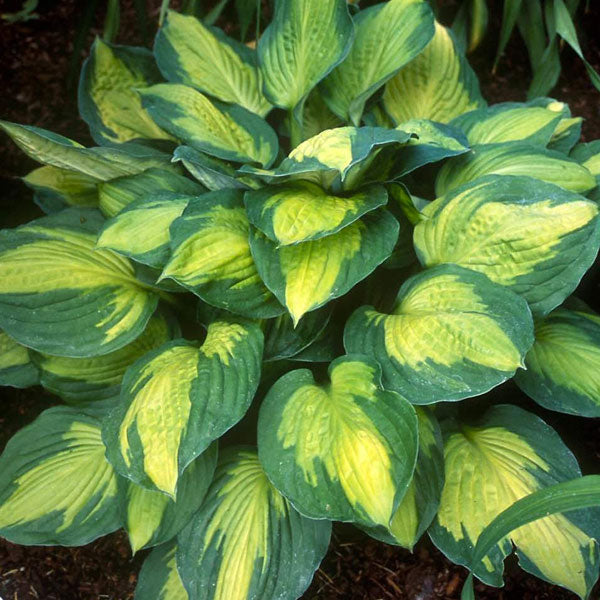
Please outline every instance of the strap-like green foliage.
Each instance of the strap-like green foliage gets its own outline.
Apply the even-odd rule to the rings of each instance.
[[[552,97],[487,106],[456,35],[435,20],[427,0],[392,0],[368,6],[344,0],[280,0],[261,4],[256,42],[246,43],[256,3],[235,2],[241,18],[237,40],[212,25],[226,2],[204,20],[164,8],[153,51],[96,41],[82,71],[78,106],[98,147],[87,148],[70,139],[32,126],[0,122],[0,126],[38,166],[23,178],[46,216],[0,234],[0,386],[42,386],[70,406],[51,408],[13,437],[0,457],[0,536],[24,544],[83,544],[123,527],[134,552],[150,547],[139,577],[135,600],[296,600],[305,592],[328,546],[332,520],[352,523],[375,539],[412,549],[427,531],[443,552],[488,585],[502,586],[503,560],[515,545],[523,569],[585,597],[598,577],[600,518],[589,502],[573,513],[574,504],[551,504],[553,514],[529,524],[526,500],[580,474],[579,465],[556,433],[538,417],[514,406],[496,404],[510,378],[541,407],[583,417],[600,415],[600,317],[572,294],[595,261],[600,243],[600,140],[580,144],[581,119]],[[578,50],[560,1],[554,0],[556,32]],[[476,39],[485,26],[485,2],[477,0],[472,32]],[[577,292],[583,299],[594,284],[590,277]]]

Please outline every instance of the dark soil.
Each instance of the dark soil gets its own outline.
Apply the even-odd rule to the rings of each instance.
[[[77,115],[75,87],[67,85],[74,40],[87,2],[41,0],[38,7],[39,19],[0,27],[0,118],[47,128],[87,144],[92,144],[85,125]],[[467,572],[446,560],[425,538],[412,553],[374,541],[347,525],[335,525],[332,545],[304,598],[324,600],[408,599],[412,600],[457,599]],[[21,547],[0,540],[0,600],[131,600],[145,551],[131,558],[126,536],[120,531],[81,548]],[[480,77],[483,92],[488,101],[523,100],[530,76],[524,50],[518,38],[513,39],[494,76],[491,71],[499,25],[499,13],[491,13],[491,34],[470,60]],[[511,383],[495,393],[501,398],[516,402],[539,414],[558,431],[575,453],[585,473],[597,472],[600,456],[600,421],[584,420],[544,411],[525,399]],[[4,138],[0,140],[0,213],[3,227],[11,227],[41,214],[30,200],[30,194],[17,178],[36,166]],[[552,96],[569,103],[574,114],[585,117],[583,136],[586,141],[600,137],[600,94],[592,88],[582,64],[569,49],[563,50],[563,74]],[[40,388],[17,390],[0,388],[0,451],[14,431],[33,420],[40,411],[58,402]],[[560,600],[575,597],[522,572],[512,557],[507,562],[506,586],[501,591],[478,584],[476,589],[479,599]],[[596,37],[600,20],[600,7],[590,2],[592,11],[581,20],[581,43],[589,62],[600,69],[600,38]],[[131,1],[124,1],[120,43],[137,44],[142,43]],[[598,309],[598,278],[592,273],[583,284],[582,295]],[[87,49],[102,26],[103,16],[100,9],[83,47]],[[0,0],[0,13],[18,11],[21,1]],[[155,23],[160,0],[147,0],[149,23]],[[442,9],[451,15],[457,0],[437,0]],[[490,2],[496,12],[501,2]],[[599,590],[591,598],[600,598]]]

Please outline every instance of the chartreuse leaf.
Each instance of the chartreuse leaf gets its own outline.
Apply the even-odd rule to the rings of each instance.
[[[544,407],[562,412],[591,417],[600,416],[600,326],[600,316],[593,313],[574,311],[561,308],[554,311],[544,320],[536,324],[536,340],[525,361],[526,369],[518,371],[515,380],[522,390]]]
[[[379,527],[365,529],[371,536],[389,544],[399,545],[412,550],[425,531],[429,527],[437,512],[444,483],[444,464],[442,436],[439,425],[433,414],[426,409],[417,407],[419,447],[417,461],[413,478],[404,497],[395,512],[387,528]]]
[[[213,477],[217,459],[217,444],[214,443],[189,465],[182,474],[176,502],[161,492],[150,490],[130,481],[126,493],[122,494],[121,512],[124,527],[128,534],[132,552],[136,553],[140,549],[158,545],[173,539],[188,522],[201,505]]]
[[[172,249],[171,257],[161,276],[171,278],[190,290],[211,305],[251,317],[268,319],[285,311],[273,295],[265,286],[259,276],[250,251],[249,238],[249,225],[243,205],[241,191],[229,189],[210,193],[191,200],[181,217],[174,221],[171,227]]]
[[[149,321],[144,331],[136,339],[119,349],[104,355],[85,358],[70,358],[34,353],[33,359],[40,372],[40,382],[46,389],[58,395],[67,403],[74,404],[111,398],[118,396],[122,379],[127,367],[151,350],[160,346],[176,334],[177,328],[161,313],[156,313]]]
[[[171,139],[169,135],[158,127],[143,108],[137,90],[161,82],[161,77],[150,51],[145,48],[111,45],[97,37],[91,49],[89,58],[84,62],[81,73],[78,94],[79,112],[90,128],[91,135],[98,144],[120,143],[139,138],[152,139]]]
[[[257,49],[261,73],[264,80],[264,90],[267,97],[275,106],[291,110],[302,104],[309,92],[337,65],[345,58],[353,41],[354,29],[345,0],[277,0],[272,21],[259,40]]]
[[[104,224],[97,241],[97,248],[108,248],[144,264],[158,268],[164,266],[170,255],[170,237],[169,228],[175,219],[182,214],[192,196],[187,196],[170,192],[163,192],[145,197],[129,204],[117,215]]]
[[[324,81],[322,87],[323,97],[333,112],[343,119],[349,121],[358,126],[367,100],[405,65],[417,56],[425,47],[434,35],[434,20],[430,5],[422,0],[391,0],[360,11],[353,19],[355,27],[355,39],[346,58],[332,72]]]
[[[244,199],[249,221],[280,246],[285,246],[322,238],[337,232],[354,222],[366,213],[387,203],[387,194],[383,186],[370,186],[346,197],[334,196],[315,184],[304,180],[278,186],[267,186],[257,190],[245,192]]]
[[[596,140],[591,142],[578,144],[571,150],[570,157],[579,162],[584,167],[594,176],[596,183],[596,187],[587,195],[596,202],[600,202],[600,140]]]
[[[257,231],[251,231],[250,244],[258,273],[267,286],[287,309],[296,325],[304,314],[321,306],[347,292],[370,273],[392,253],[399,231],[398,221],[384,209],[367,214],[338,232],[316,240],[278,248],[276,244]]]
[[[325,130],[339,127],[343,125],[342,120],[328,108],[319,92],[318,87],[310,93],[304,106],[302,129],[303,139],[308,139],[315,136]]]
[[[109,251],[95,249],[96,235],[102,223],[100,215],[94,210],[73,208],[37,220],[13,230],[3,230],[0,235],[0,327],[19,342],[38,351],[60,356],[83,357],[106,354],[129,344],[142,333],[157,304],[157,296],[135,278],[133,267],[129,261]]]
[[[0,535],[13,543],[45,545],[83,545],[120,527],[117,477],[106,458],[98,420],[68,407],[56,407],[45,411],[31,424],[22,429],[10,439],[0,458]]]
[[[481,533],[473,552],[475,563],[508,534],[522,526],[557,513],[561,513],[588,508],[597,508],[600,504],[600,475],[588,475],[545,487],[522,498],[500,513]],[[470,573],[465,582],[461,596],[462,600],[474,599],[473,577]]]
[[[106,217],[113,217],[130,204],[136,201],[140,201],[158,192],[172,192],[184,195],[197,195],[205,191],[202,186],[179,174],[161,169],[152,168],[138,174],[121,177],[99,184],[99,207]]]
[[[548,106],[533,106],[523,103],[503,103],[471,111],[457,117],[450,124],[460,129],[465,133],[471,145],[482,144],[491,144],[516,141],[521,141],[538,146],[547,146],[561,118],[560,112],[553,109],[552,105]]]
[[[276,133],[263,119],[241,107],[213,101],[195,89],[181,84],[158,84],[139,91],[142,98],[142,103],[156,123],[180,140],[196,149],[226,160],[241,162],[255,162],[268,168],[278,154],[278,141]]]
[[[386,146],[396,146],[406,143],[411,135],[403,131],[378,127],[340,127],[335,129],[326,130],[300,144],[281,163],[276,170],[268,171],[256,169],[246,165],[240,169],[240,173],[248,173],[265,178],[269,182],[280,179],[307,179],[319,184],[324,188],[338,191],[342,189],[351,190],[361,182],[361,175],[376,159],[379,151]]]
[[[249,186],[245,184],[243,177],[236,179],[236,170],[229,164],[209,156],[188,146],[178,146],[175,150],[173,156],[173,162],[181,162],[194,178],[203,184],[208,190],[213,191],[230,188],[247,189]],[[250,178],[246,177],[246,181]]]
[[[105,424],[104,434],[107,447],[107,456],[120,474],[150,489],[160,490],[175,498],[179,480],[185,468],[215,440],[241,419],[250,405],[258,384],[263,346],[263,335],[258,324],[229,319],[216,321],[209,325],[206,338],[201,346],[182,339],[169,342],[143,356],[126,371],[122,384],[120,402]]]
[[[329,323],[332,311],[331,305],[307,314],[296,327],[291,317],[286,313],[264,322],[263,330],[265,338],[264,354],[263,359],[267,361],[279,360],[296,356],[319,338]]]
[[[451,33],[436,21],[434,37],[424,50],[413,60],[403,68],[386,84],[383,99],[385,110],[397,124],[415,118],[422,118],[447,124],[458,115],[486,105],[480,93],[477,79],[466,59],[457,49]]]
[[[136,586],[134,600],[185,600],[189,599],[178,572],[176,562],[176,552],[177,548],[175,540],[154,548],[144,561],[138,577],[138,582]]]
[[[170,156],[153,149],[139,146],[135,147],[110,148],[104,147],[86,148],[74,141],[41,128],[0,121],[0,128],[4,130],[21,150],[35,161],[51,166],[77,172],[100,181],[105,181],[118,177],[135,174],[153,167],[168,168]]]
[[[375,358],[382,366],[384,386],[399,392],[414,404],[427,404],[443,401],[453,401],[481,394],[510,378],[523,363],[524,356],[533,343],[533,326],[530,312],[525,302],[507,288],[495,284],[479,273],[454,265],[440,265],[413,276],[403,284],[390,314],[383,314],[368,306],[359,308],[348,321],[344,334],[344,344],[348,353],[363,352]]]
[[[482,176],[489,174],[527,176],[556,185],[567,190],[583,194],[595,186],[595,179],[587,169],[575,161],[566,157],[561,153],[517,142],[474,146],[471,151],[446,162],[439,172],[435,184],[436,196],[441,196],[458,187]]]
[[[417,419],[413,408],[401,395],[380,388],[381,371],[377,363],[361,355],[347,355],[334,360],[329,367],[329,382],[324,385],[316,385],[312,372],[306,369],[291,371],[279,379],[269,391],[261,407],[258,426],[259,457],[269,478],[291,501],[302,514],[315,518],[356,522],[369,526],[388,526],[411,481],[416,462],[418,441]]]
[[[437,517],[429,532],[434,542],[453,562],[470,567],[476,576],[489,585],[502,586],[503,559],[512,551],[512,542],[516,546],[521,566],[526,570],[550,582],[568,588],[583,598],[587,596],[598,575],[599,558],[596,540],[600,534],[597,509],[588,509],[566,515],[555,514],[515,529],[491,549],[481,561],[473,563],[475,543],[486,526],[505,509],[526,495],[551,485],[581,475],[576,460],[554,431],[536,416],[514,406],[500,405],[492,408],[475,424],[449,423],[445,429],[445,484]]]
[[[0,330],[0,386],[9,386],[19,388],[29,387],[39,383],[39,374],[35,366],[32,362],[28,349],[17,342],[5,333]]]
[[[262,76],[258,69],[255,51],[243,44],[225,35],[220,29],[208,27],[195,17],[183,15],[170,10],[158,33],[154,47],[154,53],[158,66],[165,77],[172,82],[184,84],[193,87],[222,101],[239,105],[261,116],[269,112],[271,106],[262,93]]]
[[[229,448],[221,453],[214,479],[203,505],[178,537],[177,564],[182,580],[191,600],[293,600],[299,597],[308,586],[329,544],[331,525],[328,521],[315,521],[302,516],[270,482],[264,472],[254,450],[242,448]]]
[[[464,135],[457,128],[424,119],[412,119],[399,125],[398,129],[413,135],[397,154],[397,160],[393,170],[393,174],[397,179],[424,165],[450,157],[460,155],[468,151],[468,142]]]
[[[78,172],[51,166],[44,166],[36,169],[23,178],[25,184],[39,194],[45,197],[55,199],[56,203],[62,207],[71,206],[98,207],[98,183],[96,179]]]
[[[583,197],[550,184],[528,177],[489,175],[454,190],[425,207],[422,212],[425,218],[414,228],[415,249],[422,264],[428,266],[444,263],[454,263],[484,273],[493,281],[509,287],[527,300],[534,313],[545,314],[562,302],[574,289],[595,258],[600,240],[600,225],[597,205]]]

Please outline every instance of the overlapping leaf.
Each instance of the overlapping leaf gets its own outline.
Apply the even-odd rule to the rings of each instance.
[[[302,104],[311,89],[342,61],[347,54],[353,41],[353,26],[345,0],[276,0],[273,21],[263,32],[257,47],[261,73],[264,81],[264,91],[269,100],[276,106],[291,110]]]
[[[481,176],[493,174],[504,175],[527,176],[550,183],[571,191],[584,194],[595,186],[595,179],[584,166],[558,152],[535,147],[517,142],[478,146],[474,146],[471,151],[447,162],[440,170],[436,180],[435,190],[438,197]]]
[[[172,321],[161,313],[157,313],[149,321],[141,335],[124,347],[104,355],[85,358],[70,358],[34,353],[34,361],[40,372],[40,383],[51,392],[58,395],[68,404],[79,404],[83,402],[93,402],[118,396],[123,375],[130,365],[149,351],[160,346],[176,334],[178,329]]]
[[[558,482],[572,479],[581,474],[576,460],[554,431],[539,418],[516,407],[501,405],[492,408],[475,424],[449,423],[445,429],[445,466],[446,480],[436,521],[430,531],[433,541],[453,562],[469,566],[482,581],[495,586],[502,586],[503,560],[512,550],[512,542],[516,546],[521,565],[526,570],[546,580],[572,590],[582,598],[586,597],[598,576],[599,556],[596,540],[600,534],[599,514],[597,509],[587,509],[573,513],[552,515],[516,529],[493,548],[479,564],[472,564],[474,546],[481,532],[500,512],[524,496]]]
[[[361,355],[348,355],[335,360],[329,367],[329,382],[325,385],[316,384],[312,373],[305,369],[288,372],[274,384],[262,404],[258,425],[259,457],[270,479],[293,503],[302,513],[315,518],[357,522],[369,526],[380,525],[387,528],[411,480],[417,455],[417,421],[413,407],[398,394],[380,388],[380,369],[376,363]]]
[[[355,38],[347,57],[324,81],[322,87],[324,99],[332,110],[340,117],[358,126],[367,100],[405,65],[417,56],[430,41],[434,33],[434,21],[431,9],[427,3],[422,0],[391,0],[360,11],[353,19],[355,27]]]
[[[127,491],[121,495],[121,514],[124,527],[128,534],[133,554],[141,549],[159,545],[174,538],[189,521],[202,503],[213,477],[217,459],[217,446],[215,442],[188,466],[182,474],[176,502],[161,492],[147,489],[132,482],[128,484]]]
[[[241,162],[256,162],[268,168],[278,154],[278,139],[271,127],[260,117],[237,105],[229,105],[211,100],[196,89],[180,84],[158,84],[139,91],[142,98],[142,103],[156,123],[177,138],[196,149],[226,160]]]
[[[43,412],[32,424],[19,431],[8,443],[0,459],[0,535],[14,543],[45,545],[83,545],[120,527],[117,477],[105,456],[105,448],[101,440],[100,422],[96,419],[67,407],[56,407]]]
[[[39,374],[37,369],[32,362],[28,348],[20,344],[5,333],[0,330],[0,386],[9,386],[19,388],[28,387],[39,383]]]
[[[444,263],[453,263],[484,273],[493,281],[509,287],[527,300],[534,314],[547,313],[563,301],[574,289],[595,258],[600,242],[600,224],[597,205],[581,196],[544,182],[527,177],[490,175],[454,190],[423,209],[424,220],[415,227],[414,236],[415,247],[422,265],[429,266]]]
[[[257,270],[263,280],[281,303],[286,306],[295,323],[305,314],[348,292],[353,286],[368,275],[392,253],[398,236],[399,224],[390,213],[384,210],[378,210],[367,214],[361,219],[333,234],[316,240],[278,248],[276,244],[257,231],[251,233],[250,243]]]
[[[174,220],[180,217],[192,197],[170,192],[163,192],[145,197],[129,204],[117,215],[105,223],[99,235],[97,242],[97,248],[107,248],[151,267],[160,268],[166,264],[170,254],[170,234],[169,229]]]
[[[325,521],[315,521],[302,516],[268,480],[254,451],[241,448],[229,448],[221,454],[213,482],[204,503],[194,518],[178,537],[177,564],[182,580],[191,600],[293,600],[299,597],[308,586],[329,544],[331,525]]]
[[[480,93],[477,78],[465,58],[458,50],[450,32],[436,22],[434,37],[424,50],[386,84],[383,99],[385,110],[397,124],[416,118],[428,119],[447,124],[458,115],[485,105]]]
[[[176,562],[176,555],[177,547],[173,540],[153,549],[144,562],[140,571],[134,597],[134,600],[188,600],[189,597],[184,587],[178,572]]]
[[[143,108],[137,90],[159,82],[161,78],[150,51],[144,48],[111,45],[97,37],[91,49],[89,58],[84,62],[81,73],[78,94],[79,112],[90,128],[92,136],[98,144],[119,143],[138,138],[155,139],[170,139],[170,136],[158,127]]]
[[[419,447],[414,476],[401,503],[396,510],[387,528],[380,527],[367,529],[368,533],[373,537],[389,544],[399,545],[411,550],[431,523],[438,509],[444,482],[444,468],[443,445],[441,433],[439,425],[432,413],[422,408],[417,408]]]
[[[519,370],[515,379],[520,388],[542,406],[557,411],[592,417],[600,416],[600,322],[600,317],[594,313],[570,310],[561,308],[554,311],[545,319],[536,325],[535,335],[536,340],[525,361],[526,370]]]
[[[38,351],[60,356],[83,357],[106,354],[122,347],[131,342],[141,334],[157,305],[157,296],[134,277],[134,270],[129,261],[107,250],[95,250],[95,242],[102,220],[98,212],[88,209],[70,209],[42,218],[13,230],[4,230],[0,235],[0,278],[3,283],[0,292],[0,327],[18,341]]]
[[[154,53],[158,66],[165,77],[171,82],[180,83],[193,87],[222,101],[239,105],[263,117],[272,107],[262,93],[262,76],[257,66],[255,51],[243,44],[225,35],[220,29],[210,28],[194,17],[170,11],[157,35],[154,48]]]
[[[399,392],[415,405],[456,400],[481,394],[510,378],[523,363],[524,356],[533,343],[533,326],[530,312],[525,302],[505,287],[493,283],[482,274],[453,265],[439,265],[408,279],[401,288],[391,314],[383,314],[368,306],[359,308],[348,321],[344,334],[344,344],[348,353],[363,352],[375,358],[382,366],[384,386]]]
[[[365,171],[376,159],[382,147],[402,145],[409,140],[410,134],[402,131],[380,127],[340,127],[335,129],[326,130],[300,144],[281,163],[275,170],[268,171],[245,166],[240,169],[240,173],[247,173],[264,178],[269,182],[292,179],[307,179],[335,192],[342,190],[351,190],[361,184],[361,178]]]
[[[189,289],[209,304],[249,317],[268,318],[282,313],[284,309],[260,279],[250,251],[249,238],[249,225],[243,206],[241,191],[229,189],[218,192],[212,192],[191,200],[182,215],[171,225],[172,250],[171,257],[162,274],[162,278],[169,277]]]
[[[130,204],[136,201],[140,201],[152,194],[159,192],[171,192],[186,195],[197,195],[205,191],[202,186],[177,173],[156,168],[151,168],[141,173],[133,175],[120,177],[99,184],[99,207],[105,216],[113,217]]]
[[[317,185],[306,181],[276,186],[267,186],[255,191],[245,192],[244,199],[249,221],[279,246],[286,246],[322,238],[337,232],[359,219],[363,215],[387,203],[387,194],[382,186],[372,186],[364,188],[354,194],[342,197],[329,194]]]
[[[181,339],[169,342],[145,355],[128,369],[123,380],[119,405],[105,422],[104,435],[109,459],[120,474],[145,487],[162,491],[175,499],[180,478],[186,467],[214,441],[243,417],[251,402],[258,384],[263,346],[263,334],[256,323],[221,320],[209,324],[206,338],[201,346]]]

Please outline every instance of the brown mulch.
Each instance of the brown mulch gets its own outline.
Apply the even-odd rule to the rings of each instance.
[[[67,88],[66,82],[75,31],[81,18],[84,2],[73,0],[40,0],[38,20],[8,26],[0,23],[0,118],[47,128],[87,144],[91,142],[86,126],[77,115],[76,90]],[[306,600],[374,600],[395,599],[426,600],[459,598],[466,571],[450,563],[425,538],[413,553],[374,541],[348,526],[336,524],[331,547],[305,596]],[[0,540],[0,598],[4,600],[128,600],[132,598],[138,572],[146,552],[141,552],[132,560],[125,534],[118,532],[80,548],[21,547]],[[529,74],[524,51],[517,38],[510,46],[495,75],[490,72],[496,40],[492,34],[487,43],[471,59],[480,77],[484,95],[490,101],[523,100]],[[30,194],[17,178],[36,166],[5,139],[0,138],[0,218],[4,227],[16,225],[40,214],[30,201]],[[574,114],[586,117],[583,134],[586,141],[600,137],[600,94],[593,89],[580,62],[569,49],[563,51],[563,75],[552,95],[569,103]],[[56,401],[40,388],[18,391],[0,388],[0,451],[11,434]],[[554,414],[543,414],[574,450],[586,473],[596,471],[600,454],[600,425],[598,420],[581,420]],[[509,558],[505,588],[498,590],[478,584],[477,593],[480,599],[559,600],[575,597],[524,573]],[[600,17],[600,7],[592,6],[594,12],[583,20],[582,42],[586,56],[595,67],[600,67],[600,39],[595,38]],[[123,1],[121,43],[140,44],[131,0]],[[103,16],[100,10],[85,45],[87,49],[101,28]],[[0,0],[0,13],[17,10],[22,0]],[[161,0],[147,0],[150,23],[154,22]],[[437,1],[452,8],[456,0]],[[498,23],[498,14],[492,13],[491,23]]]

